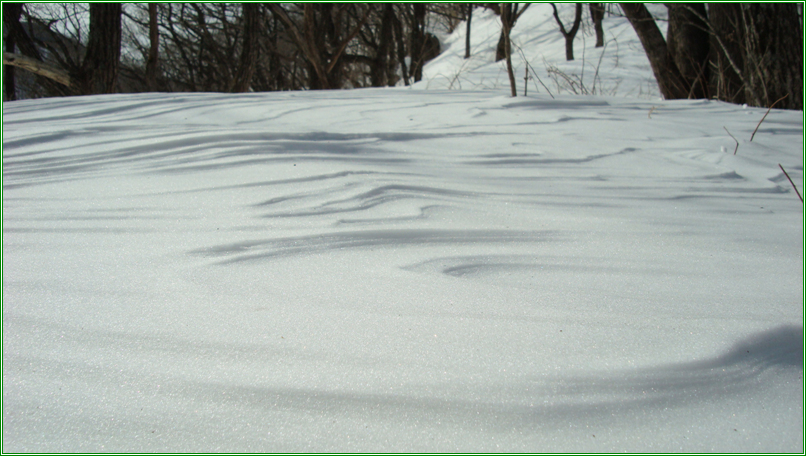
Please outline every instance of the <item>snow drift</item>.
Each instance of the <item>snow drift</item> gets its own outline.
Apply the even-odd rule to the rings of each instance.
[[[778,163],[802,186],[803,113],[772,110],[751,142],[747,141],[765,111],[709,101],[668,101],[539,93],[513,99],[503,90],[474,91],[375,89],[334,92],[243,94],[145,94],[20,101],[3,105],[3,451],[146,451],[189,452],[361,451],[572,452],[642,451],[803,452],[803,208]]]

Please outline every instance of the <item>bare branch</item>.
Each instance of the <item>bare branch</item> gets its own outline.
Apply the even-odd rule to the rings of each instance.
[[[739,141],[728,131],[726,127],[722,126],[732,139],[733,138],[736,143],[736,147],[735,147],[733,155],[736,155],[739,145]]]
[[[780,163],[779,167],[787,178],[794,189],[798,197],[803,204],[804,201],[802,197],[794,183],[788,174],[784,169]]]
[[[339,59],[345,48],[346,48],[350,41],[352,41],[359,32],[366,22],[372,10],[372,4],[367,5],[367,9],[363,17],[354,30],[341,44],[340,48],[338,50],[334,55],[331,61],[326,70],[326,73],[330,73]]]
[[[3,52],[3,64],[15,66],[23,69],[35,74],[48,78],[68,87],[72,87],[72,82],[68,73],[58,68],[32,58],[21,55],[8,52]]]
[[[713,30],[710,26],[706,28],[701,27],[696,24],[691,24],[701,29],[702,29],[714,37],[721,48],[731,67],[740,79],[743,84],[745,83],[742,73],[732,58],[720,36],[716,33]],[[680,5],[694,15],[704,23],[709,25],[709,21],[691,7],[687,5]]]
[[[773,107],[779,102],[788,97],[789,94],[787,94],[777,100],[770,106],[765,114],[759,122],[751,135],[750,142],[752,142],[753,138],[761,124],[765,119]]]

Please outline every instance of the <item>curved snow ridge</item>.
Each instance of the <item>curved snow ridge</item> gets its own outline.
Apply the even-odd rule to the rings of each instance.
[[[783,325],[750,336],[735,343],[731,349],[722,355],[712,360],[708,360],[692,363],[692,368],[713,369],[741,365],[750,365],[759,370],[775,366],[799,368],[803,369],[804,341],[803,327],[794,325]]]
[[[396,174],[394,173],[385,173],[373,171],[362,171],[345,171],[333,173],[316,174],[295,178],[288,178],[244,183],[225,185],[218,185],[198,188],[190,190],[185,190],[172,193],[188,193],[207,192],[224,190],[245,189],[260,187],[266,187],[279,185],[320,182],[334,179],[338,179],[346,177],[368,175],[377,175]],[[263,203],[259,203],[254,206],[259,206],[264,205]]]
[[[437,272],[454,278],[477,279],[485,277],[496,278],[502,275],[507,275],[519,273],[530,273],[607,274],[612,276],[616,274],[640,273],[649,276],[653,275],[672,274],[670,270],[657,265],[649,265],[644,262],[636,262],[628,264],[617,264],[611,259],[597,259],[593,257],[582,258],[519,254],[496,254],[492,255],[449,256],[433,258],[427,261],[403,267],[403,269],[417,272],[430,273]]]
[[[178,173],[219,169],[260,164],[307,161],[337,161],[355,163],[385,164],[406,163],[411,159],[391,156],[389,151],[372,145],[385,141],[400,142],[458,137],[455,133],[435,134],[382,133],[353,135],[318,132],[294,134],[223,130],[198,132],[179,131],[163,132],[150,129],[147,137],[121,127],[110,129],[82,129],[73,131],[28,135],[4,140],[3,174],[6,179],[27,180],[33,177],[47,178],[46,182],[63,181],[85,176],[87,172],[138,166],[152,172]]]
[[[780,374],[790,369],[801,373],[803,368],[803,326],[783,325],[738,340],[727,352],[695,362],[673,363],[630,371],[618,371],[577,376],[569,375],[556,378],[552,392],[559,402],[575,402],[582,399],[586,402],[620,404],[619,410],[631,408],[631,404],[658,407],[679,407],[690,401],[713,400],[717,397],[738,394],[751,387],[760,375],[770,370],[777,370]],[[540,378],[539,383],[546,383],[546,378]]]
[[[475,230],[403,229],[393,230],[370,230],[285,238],[249,241],[227,244],[191,251],[190,254],[208,257],[228,257],[217,264],[228,264],[270,259],[287,256],[316,254],[354,249],[374,247],[392,248],[409,247],[424,247],[436,245],[480,245],[527,243],[543,243],[557,240],[558,231]]]
[[[356,186],[350,184],[337,188],[327,188],[319,191],[272,198],[257,204],[256,207],[265,207],[288,201],[293,201],[318,197],[328,197],[328,200],[313,207],[295,209],[290,211],[274,212],[262,215],[263,218],[278,218],[301,217],[336,214],[368,210],[378,206],[396,201],[405,200],[437,201],[442,202],[452,198],[479,198],[485,194],[478,192],[473,192],[444,188],[426,186],[395,184],[379,185],[354,195],[336,199],[332,199],[333,193]]]
[[[507,166],[514,165],[518,166],[533,165],[558,165],[587,163],[602,159],[638,152],[640,150],[632,147],[627,147],[613,153],[595,154],[582,157],[566,158],[534,158],[541,155],[536,155],[529,157],[509,157],[467,161],[463,163],[470,165],[493,166]]]

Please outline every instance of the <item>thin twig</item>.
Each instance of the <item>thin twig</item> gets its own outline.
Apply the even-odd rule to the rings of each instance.
[[[784,169],[780,163],[779,167],[787,178],[794,189],[798,197],[803,204],[804,201],[802,197],[794,183],[788,174]]]
[[[528,71],[528,67],[525,67],[524,86],[524,97],[528,96],[527,95],[528,87],[528,80],[530,79]]]
[[[690,24],[714,37],[722,50],[731,67],[740,80],[743,86],[746,85],[742,72],[732,58],[719,34],[716,33],[710,25],[705,28],[690,22]],[[710,24],[709,21],[690,6],[682,6],[687,10],[698,18],[703,24]]]
[[[789,94],[784,95],[784,96],[777,100],[770,106],[765,114],[759,122],[756,127],[754,131],[751,135],[750,142],[752,142],[753,138],[761,124],[774,106],[779,102],[786,98]]]
[[[458,81],[459,76],[461,75],[464,70],[465,66],[468,64],[468,60],[464,60],[462,64],[459,69],[454,76],[449,85],[449,89],[453,89],[454,83]],[[459,80],[459,90],[461,90],[461,83]]]
[[[595,96],[595,87],[599,72],[599,70],[607,45],[610,41],[606,42],[605,42],[600,54],[600,57],[596,67],[595,73],[593,79],[593,83],[592,92]]]
[[[582,35],[583,46],[582,51],[582,60],[581,71],[580,80],[584,82],[584,78],[585,58],[585,43],[584,32]],[[594,79],[594,83],[595,85],[595,81]]]
[[[739,144],[738,140],[728,131],[726,127],[723,126],[723,127],[728,134],[733,138],[736,143],[736,145],[733,156],[734,154],[735,156],[738,149],[739,145]]]
[[[538,73],[534,69],[526,58],[526,57],[521,47],[513,44],[521,55],[525,64],[531,71],[534,76],[538,81],[546,90],[552,99],[555,99],[551,92],[548,88],[539,77]]]

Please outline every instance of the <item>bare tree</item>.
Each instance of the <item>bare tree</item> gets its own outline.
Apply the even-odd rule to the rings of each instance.
[[[22,3],[3,3],[3,22],[4,28],[7,32],[5,39],[5,43],[6,47],[5,52],[12,53],[16,53],[16,37],[13,32],[15,23],[18,24],[22,13]],[[15,73],[14,65],[6,65],[4,68],[3,88],[4,92],[3,95],[5,100],[16,100]]]
[[[527,3],[520,10],[520,4],[516,3],[513,4],[509,4],[507,23],[506,27],[502,27],[502,29],[496,49],[496,53],[495,62],[499,61],[505,58],[507,53],[511,53],[511,31],[522,14],[528,9],[531,4]],[[503,8],[505,4],[484,4],[489,8],[499,15],[503,14]]]
[[[508,75],[510,84],[512,98],[517,96],[517,90],[511,58],[511,51],[510,34],[512,27],[511,22],[510,22],[516,13],[512,11],[514,6],[510,3],[505,3],[501,5],[501,10],[502,30],[505,41],[505,56]],[[515,5],[513,9],[517,10],[517,5]]]
[[[89,38],[85,56],[79,70],[75,76],[77,88],[80,94],[91,94],[114,93],[116,89],[120,60],[121,38],[121,19],[122,9],[120,3],[90,3],[90,27]]]
[[[371,42],[365,39],[364,42],[374,49],[375,58],[369,59],[371,85],[374,87],[380,87],[388,85],[393,85],[398,80],[394,73],[394,48],[393,44],[394,35],[395,5],[390,3],[385,3],[382,8],[380,23],[376,28],[377,42]]]
[[[145,79],[149,90],[154,91],[158,90],[158,85],[157,81],[158,77],[159,40],[158,16],[157,11],[157,4],[153,3],[148,3],[149,29],[149,37],[150,45],[146,64]]]
[[[709,71],[709,84],[711,94],[721,100],[742,104],[746,102],[743,78],[741,68],[745,67],[742,57],[742,36],[736,31],[740,30],[741,12],[737,4],[719,3],[713,3],[709,5],[709,13],[708,18],[710,34],[709,41],[710,54]]]
[[[430,28],[447,33],[453,33],[458,25],[463,21],[467,21],[467,7],[472,4],[458,3],[444,3],[439,2],[435,3],[426,3],[427,17],[431,23]]]
[[[232,84],[231,92],[246,92],[249,90],[252,78],[256,70],[258,45],[258,37],[261,32],[260,27],[262,22],[259,5],[255,3],[242,3],[242,9],[243,35],[239,65]]]
[[[395,4],[387,3],[378,8],[374,8],[365,26],[359,31],[356,42],[351,46],[351,50],[342,57],[349,64],[350,84],[354,87],[366,85],[366,78],[368,75],[370,85],[374,87],[390,86],[395,85],[399,78],[396,71],[398,61],[396,57],[397,51],[395,45],[395,22],[397,18],[397,9]]]
[[[471,28],[472,14],[474,7],[472,3],[468,3],[466,9],[467,7],[466,18],[466,30],[465,49],[465,53],[464,58],[467,59],[470,57]]]
[[[260,27],[271,28],[270,22],[263,20],[265,7],[260,4],[248,6],[258,10],[257,14],[244,15],[243,3],[186,3],[178,4],[164,3],[160,4],[127,4],[126,19],[131,29],[127,38],[131,46],[137,49],[146,65],[144,69],[141,63],[131,61],[132,68],[125,71],[125,76],[133,80],[130,90],[155,90],[154,81],[158,90],[179,91],[231,91],[239,84],[247,83],[247,89],[266,77],[268,61],[272,54],[273,45],[265,42],[272,39],[274,30],[269,30],[265,33],[252,33],[250,28],[257,23]],[[159,51],[157,64],[152,56],[156,48],[153,41],[142,44],[138,37],[157,31]],[[257,36],[257,43],[243,40],[248,35]],[[252,77],[243,72],[249,72],[251,64],[255,65]],[[255,51],[255,47],[268,50],[265,54]],[[152,19],[156,20],[157,26],[152,28]],[[272,81],[264,81],[269,87]]]
[[[603,28],[602,23],[604,16],[605,11],[602,3],[590,3],[589,7],[591,18],[593,23],[596,36],[596,42],[595,46],[596,48],[604,46],[604,32]]]
[[[671,55],[668,51],[666,42],[654,19],[646,8],[643,3],[620,3],[621,7],[637,34],[647,55],[662,96],[667,99],[687,98],[690,86],[685,82]]]
[[[574,60],[573,45],[573,41],[580,27],[582,15],[582,3],[576,3],[575,12],[575,16],[573,24],[570,30],[566,30],[560,18],[555,4],[551,3],[554,17],[560,28],[560,30],[565,39],[566,59],[568,61]]]
[[[426,15],[426,5],[422,3],[412,3],[413,10],[411,28],[411,46],[410,48],[411,66],[410,73],[416,83],[422,79],[422,72],[424,61],[423,57],[426,44],[425,19]]]
[[[102,92],[177,91],[250,91],[314,89],[395,85],[402,78],[405,84],[421,79],[424,64],[439,53],[439,40],[425,29],[435,27],[451,30],[469,13],[464,5],[452,4],[297,4],[187,3],[132,3],[110,11],[110,5],[54,3],[32,8],[22,8],[23,22],[12,14],[4,14],[6,46],[19,52],[5,60],[18,67],[34,68],[40,75],[52,68],[51,75],[66,74],[62,81],[69,81],[72,88],[41,77],[25,76],[25,96],[67,95]],[[11,93],[12,78],[6,78],[5,93]],[[18,69],[15,84],[21,86]],[[4,4],[4,9],[9,12],[12,4]],[[99,20],[104,11],[108,20]]]
[[[748,103],[755,106],[767,107],[783,96],[789,95],[779,106],[786,109],[803,109],[803,35],[796,4],[787,4],[758,3],[741,5],[744,42],[744,78]]]
[[[316,4],[306,3],[303,7],[302,31],[289,16],[282,6],[272,3],[268,5],[284,24],[290,33],[292,38],[305,57],[309,65],[310,89],[322,89],[341,88],[343,79],[343,61],[340,60],[346,47],[355,37],[366,22],[372,9],[371,5],[366,5],[363,17],[352,27],[352,31],[344,34],[344,27],[346,21],[341,21],[345,16],[346,9],[356,4]]]
[[[710,95],[708,90],[709,70],[709,36],[705,5],[701,3],[669,3],[668,8],[669,20],[667,34],[667,49],[687,86],[689,91],[686,98],[706,98]]]
[[[711,4],[708,11],[700,4],[669,4],[669,20],[668,43],[663,37],[655,21],[642,4],[619,4],[633,26],[643,45],[664,98],[690,98],[713,96],[726,101],[745,102],[755,106],[769,107],[778,100],[782,101],[779,107],[790,109],[803,109],[803,41],[801,20],[796,4]]]
[[[410,76],[408,66],[406,62],[406,36],[404,30],[403,23],[400,19],[399,15],[395,15],[393,18],[393,27],[395,38],[399,63],[405,86],[410,85]],[[400,5],[404,7],[408,5]]]
[[[41,41],[36,41],[33,32],[34,28],[48,34],[48,28],[40,22],[33,19],[25,10],[25,4],[19,3],[3,3],[3,20],[8,55],[4,54],[5,72],[14,75],[8,80],[4,81],[4,96],[9,96],[10,91],[15,99],[20,79],[12,67],[22,68],[34,74],[33,83],[39,90],[34,93],[26,93],[26,96],[63,96],[71,94],[70,83],[70,77],[63,65],[58,65],[58,62],[45,62],[39,48],[45,48]],[[27,29],[21,24],[21,18],[24,14],[26,18]],[[35,87],[25,87],[24,91],[29,92]],[[55,44],[58,40],[52,40]]]

